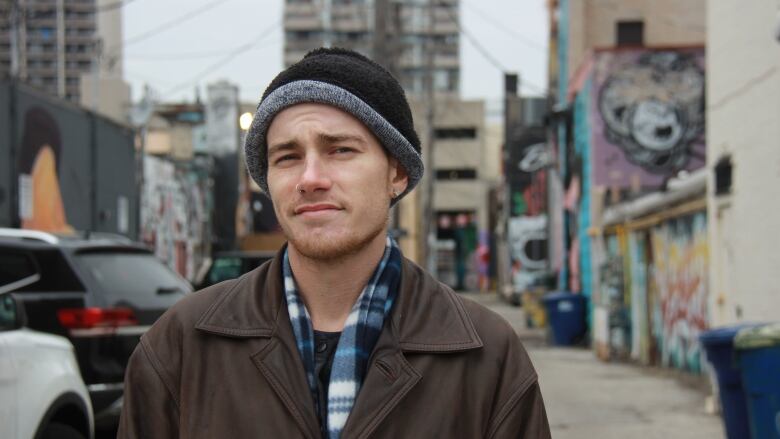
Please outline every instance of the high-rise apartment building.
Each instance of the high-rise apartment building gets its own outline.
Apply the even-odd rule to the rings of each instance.
[[[414,95],[422,95],[425,88],[425,76],[428,63],[426,43],[432,44],[433,86],[438,95],[458,95],[460,75],[458,12],[459,0],[439,0],[434,3],[428,0],[286,0],[284,15],[285,42],[284,49],[284,64],[288,66],[299,60],[308,51],[321,46],[350,48],[365,54],[384,65],[399,78],[407,93]]]
[[[113,34],[121,31],[121,16],[118,8],[99,0],[1,0],[0,5],[0,77],[15,76],[21,80],[47,92],[79,103],[82,92],[81,75],[92,72],[98,54],[109,55],[111,70],[121,72],[121,42],[113,38],[103,38],[99,27]]]

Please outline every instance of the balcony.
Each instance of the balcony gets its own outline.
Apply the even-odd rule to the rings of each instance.
[[[322,24],[319,16],[305,17],[296,16],[298,17],[285,17],[284,22],[284,29],[287,31],[302,31],[317,30],[322,29]]]
[[[84,34],[80,35],[76,34],[74,35],[66,35],[65,38],[67,44],[79,44],[90,45],[95,43],[95,35],[91,34]]]

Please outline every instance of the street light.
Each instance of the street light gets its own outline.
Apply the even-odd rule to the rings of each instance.
[[[253,120],[253,114],[249,112],[246,112],[241,115],[239,119],[239,123],[241,130],[246,131],[249,129]]]

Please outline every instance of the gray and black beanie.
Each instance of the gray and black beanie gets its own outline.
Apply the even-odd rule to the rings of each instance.
[[[280,73],[265,90],[246,138],[245,147],[246,163],[251,177],[268,194],[267,175],[267,131],[275,115],[286,108],[301,103],[320,103],[333,106],[351,114],[371,130],[391,156],[397,159],[407,172],[409,179],[407,189],[393,200],[394,204],[415,187],[422,177],[424,172],[420,142],[414,128],[411,111],[402,88],[396,79],[385,69],[373,61],[354,51],[336,48],[320,48],[310,52],[301,60]]]

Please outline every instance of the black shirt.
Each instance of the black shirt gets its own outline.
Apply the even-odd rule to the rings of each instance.
[[[321,431],[324,438],[328,437],[326,428],[327,412],[328,389],[333,361],[341,332],[325,332],[314,330],[315,371],[315,375],[318,381],[318,399],[319,411],[318,416],[320,421]]]

